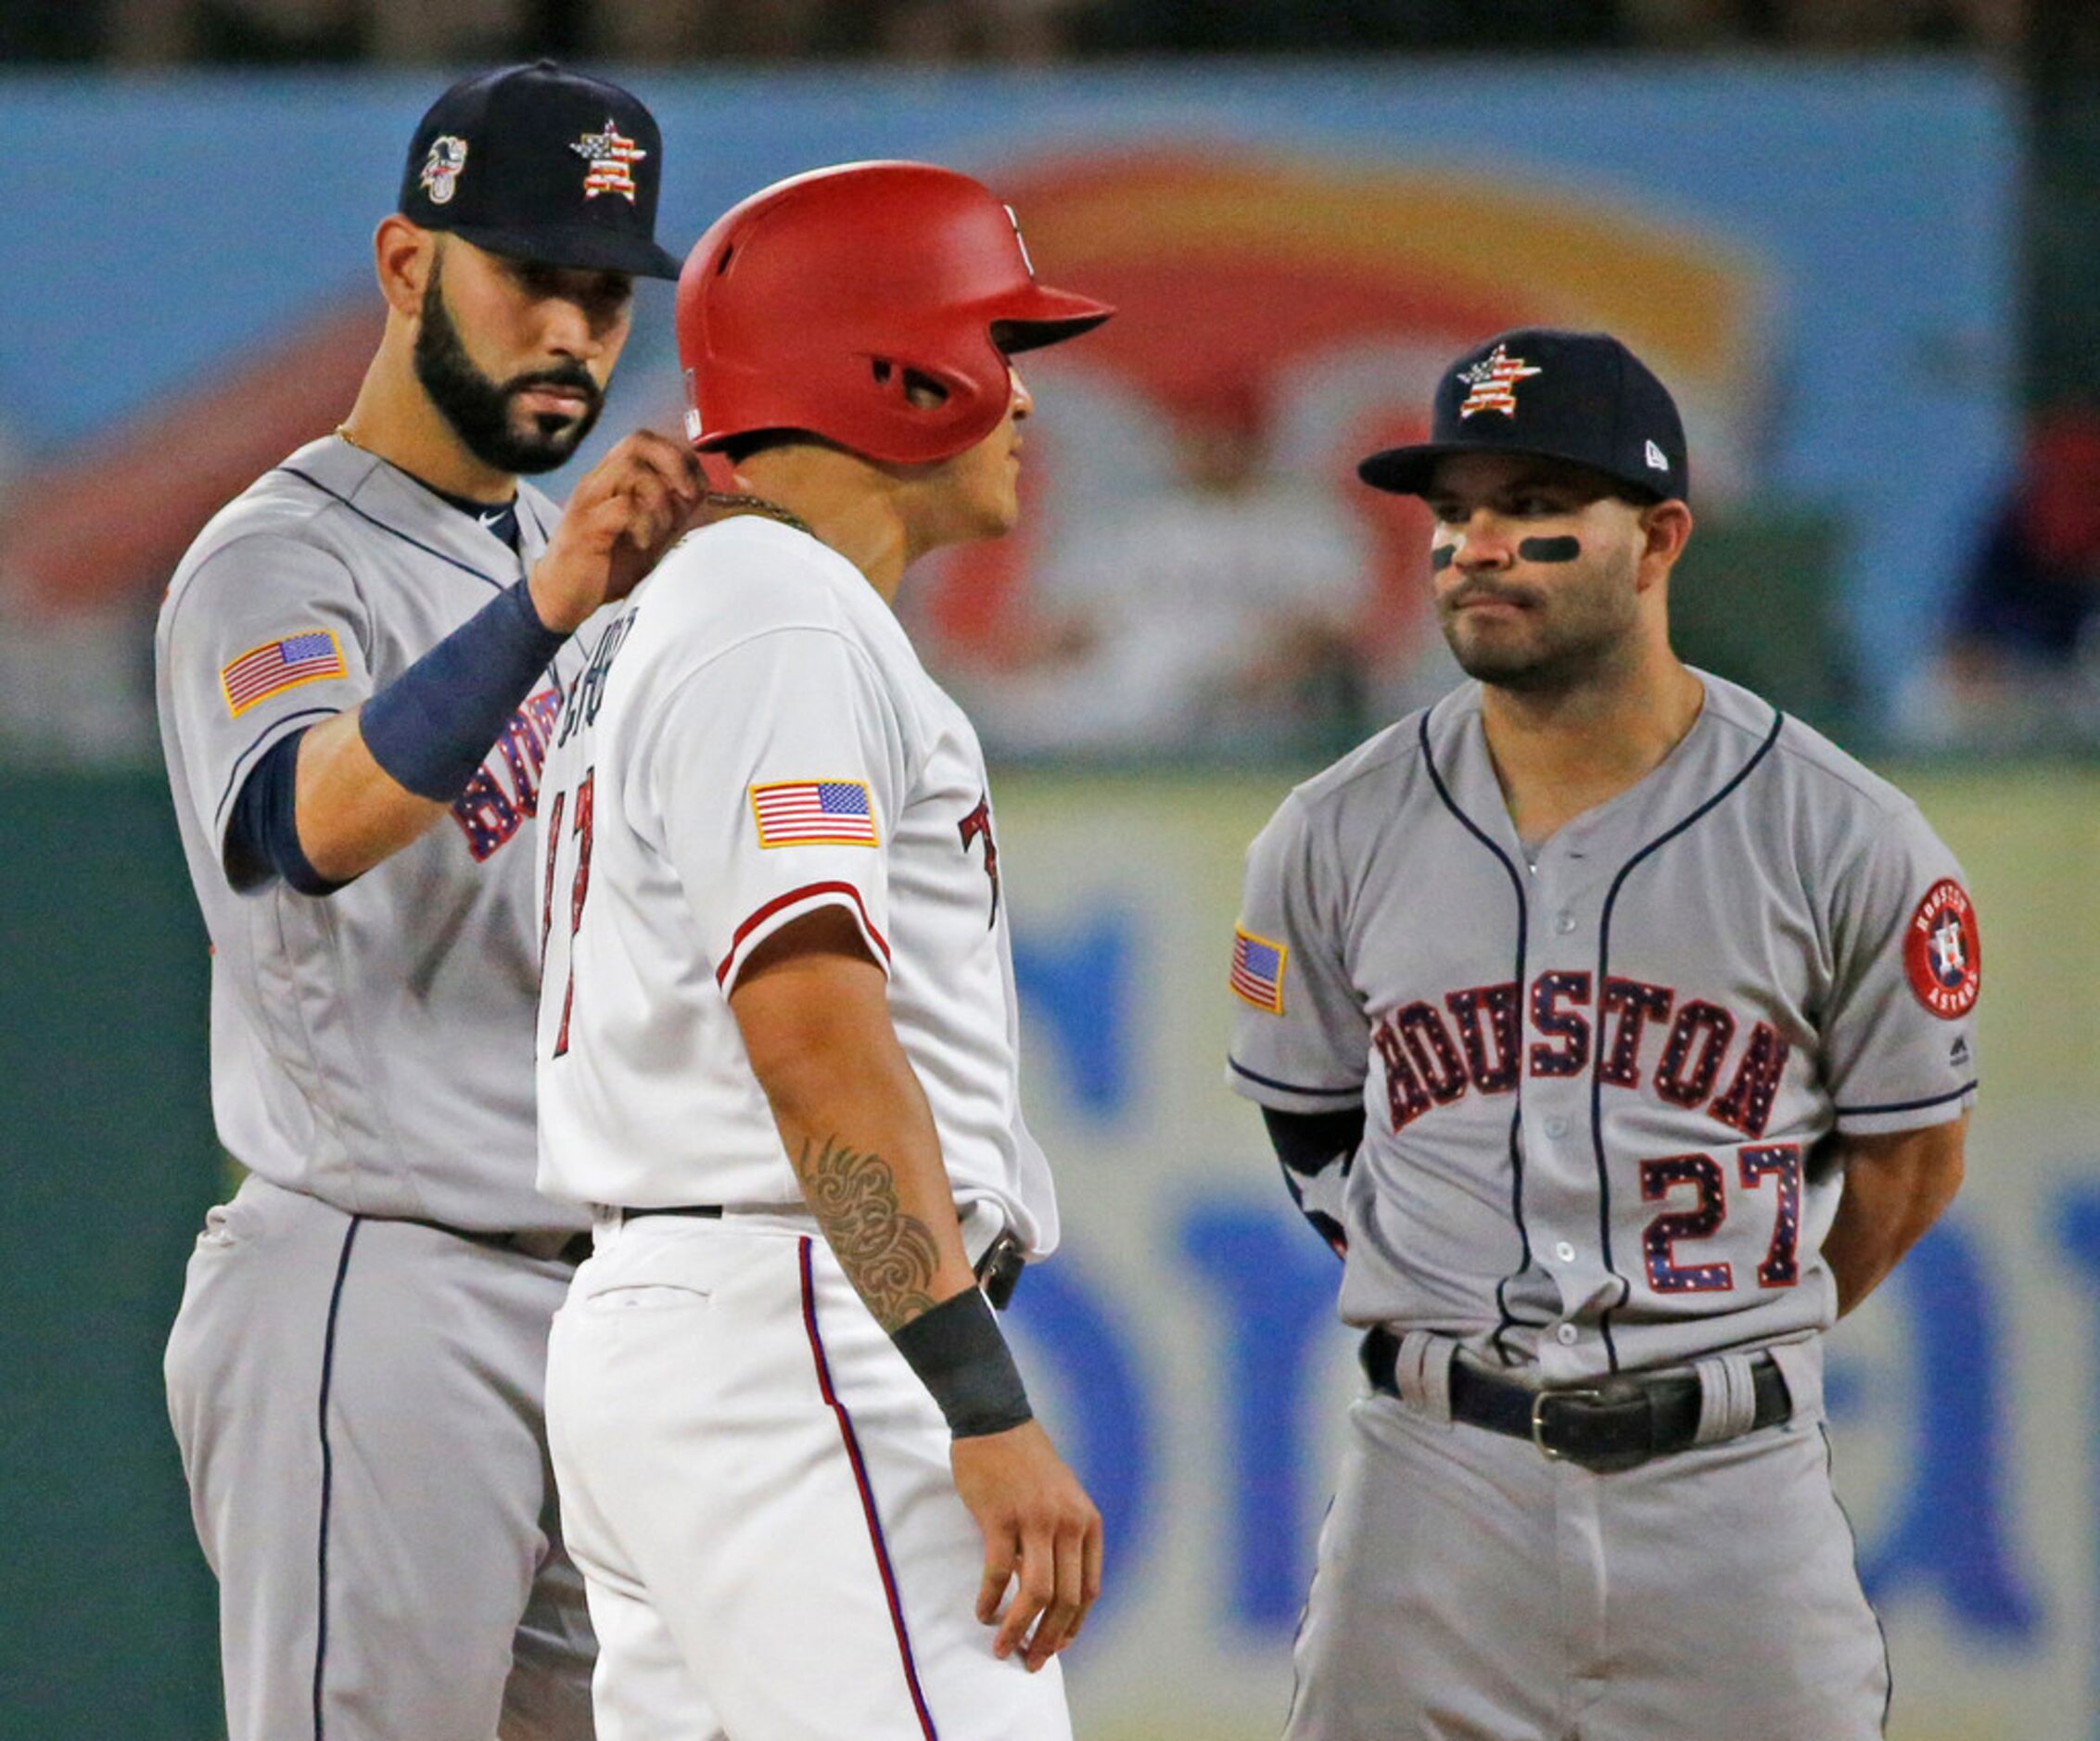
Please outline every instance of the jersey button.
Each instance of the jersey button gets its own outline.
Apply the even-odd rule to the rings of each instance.
[[[1573,934],[1577,928],[1577,920],[1572,912],[1563,910],[1555,916],[1555,928],[1558,933],[1564,935]]]
[[[1556,1329],[1556,1339],[1563,1345],[1572,1345],[1577,1341],[1579,1333],[1575,1326],[1570,1323],[1562,1323]]]
[[[1545,1121],[1544,1129],[1548,1137],[1559,1138],[1565,1137],[1569,1128],[1568,1122],[1563,1116],[1554,1115]]]
[[[1575,1248],[1571,1242],[1563,1240],[1558,1243],[1555,1249],[1557,1257],[1563,1263],[1572,1263],[1576,1255]],[[1572,1341],[1572,1327],[1563,1325],[1562,1329],[1572,1332],[1562,1341]]]

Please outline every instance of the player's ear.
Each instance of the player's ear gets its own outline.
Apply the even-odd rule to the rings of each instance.
[[[1640,526],[1646,542],[1640,557],[1644,578],[1651,572],[1657,576],[1666,575],[1678,560],[1694,527],[1694,519],[1686,502],[1673,498],[1643,508],[1640,513]]]
[[[390,214],[379,222],[374,237],[375,274],[382,293],[393,313],[408,318],[419,316],[440,238],[400,214]]]

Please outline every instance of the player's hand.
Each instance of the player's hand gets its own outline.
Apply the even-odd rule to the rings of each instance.
[[[956,1440],[950,1458],[958,1491],[983,1532],[986,1558],[975,1612],[981,1623],[998,1626],[993,1653],[1003,1660],[1021,1649],[1024,1664],[1033,1673],[1075,1638],[1101,1586],[1102,1534],[1100,1515],[1075,1475],[1061,1460],[1042,1428],[1033,1420],[1001,1433]]]
[[[698,455],[687,445],[646,428],[626,437],[583,477],[571,494],[556,531],[528,580],[535,609],[549,629],[570,633],[603,604],[624,597],[646,575],[684,527],[706,491]]]

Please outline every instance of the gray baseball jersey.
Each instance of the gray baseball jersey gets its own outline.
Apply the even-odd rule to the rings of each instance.
[[[1704,675],[1705,705],[1688,734],[1650,775],[1529,852],[1514,832],[1484,741],[1479,685],[1468,683],[1293,791],[1251,849],[1231,980],[1240,1000],[1229,1074],[1239,1092],[1281,1112],[1366,1109],[1365,1137],[1355,1159],[1313,1185],[1347,1231],[1343,1317],[1456,1338],[1476,1356],[1555,1384],[1811,1337],[1835,1319],[1835,1284],[1819,1252],[1842,1188],[1821,1140],[1831,1133],[1894,1132],[1950,1120],[1973,1099],[1979,940],[1957,865],[1910,800],[1815,733],[1738,686]]]
[[[573,1268],[498,1236],[580,1227],[579,1214],[538,1194],[532,1059],[538,959],[530,821],[563,676],[552,669],[522,705],[452,810],[414,844],[324,899],[272,881],[236,893],[221,858],[239,785],[274,743],[373,694],[516,578],[542,552],[557,513],[536,490],[518,493],[519,551],[394,467],[334,437],[302,448],[214,517],[180,566],[160,614],[157,646],[159,718],[182,837],[212,944],[212,1085],[221,1138],[254,1175],[211,1217],[193,1253],[165,1367],[199,1542],[219,1578],[228,1735],[235,1741],[339,1731],[481,1741],[495,1732],[586,1737],[592,1644],[579,1578],[564,1553],[546,1457],[541,1389],[548,1328]]]
[[[303,447],[218,514],[184,559],[164,599],[157,633],[158,699],[163,743],[189,867],[213,945],[211,1037],[214,1115],[225,1147],[252,1172],[356,1214],[420,1218],[486,1232],[582,1227],[580,1214],[537,1192],[532,1051],[539,956],[529,822],[564,679],[581,658],[571,647],[521,706],[448,817],[412,845],[325,900],[302,896],[277,881],[236,894],[221,868],[224,832],[242,780],[282,736],[354,705],[394,678],[539,558],[558,513],[540,491],[519,489],[520,553],[395,468],[335,436]]]

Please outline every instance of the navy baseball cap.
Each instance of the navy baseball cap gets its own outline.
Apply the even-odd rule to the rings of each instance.
[[[1438,384],[1429,441],[1381,451],[1360,462],[1357,474],[1367,484],[1393,493],[1419,494],[1427,488],[1436,461],[1449,453],[1504,452],[1567,461],[1604,473],[1644,502],[1688,498],[1688,464],[1682,422],[1672,396],[1658,377],[1622,342],[1607,334],[1529,327],[1502,333],[1457,360]]]
[[[681,263],[655,243],[654,233],[662,163],[660,131],[646,107],[625,89],[542,60],[467,77],[442,94],[422,119],[412,139],[401,179],[399,211],[424,228],[450,233],[494,253],[543,264],[675,280]]]

